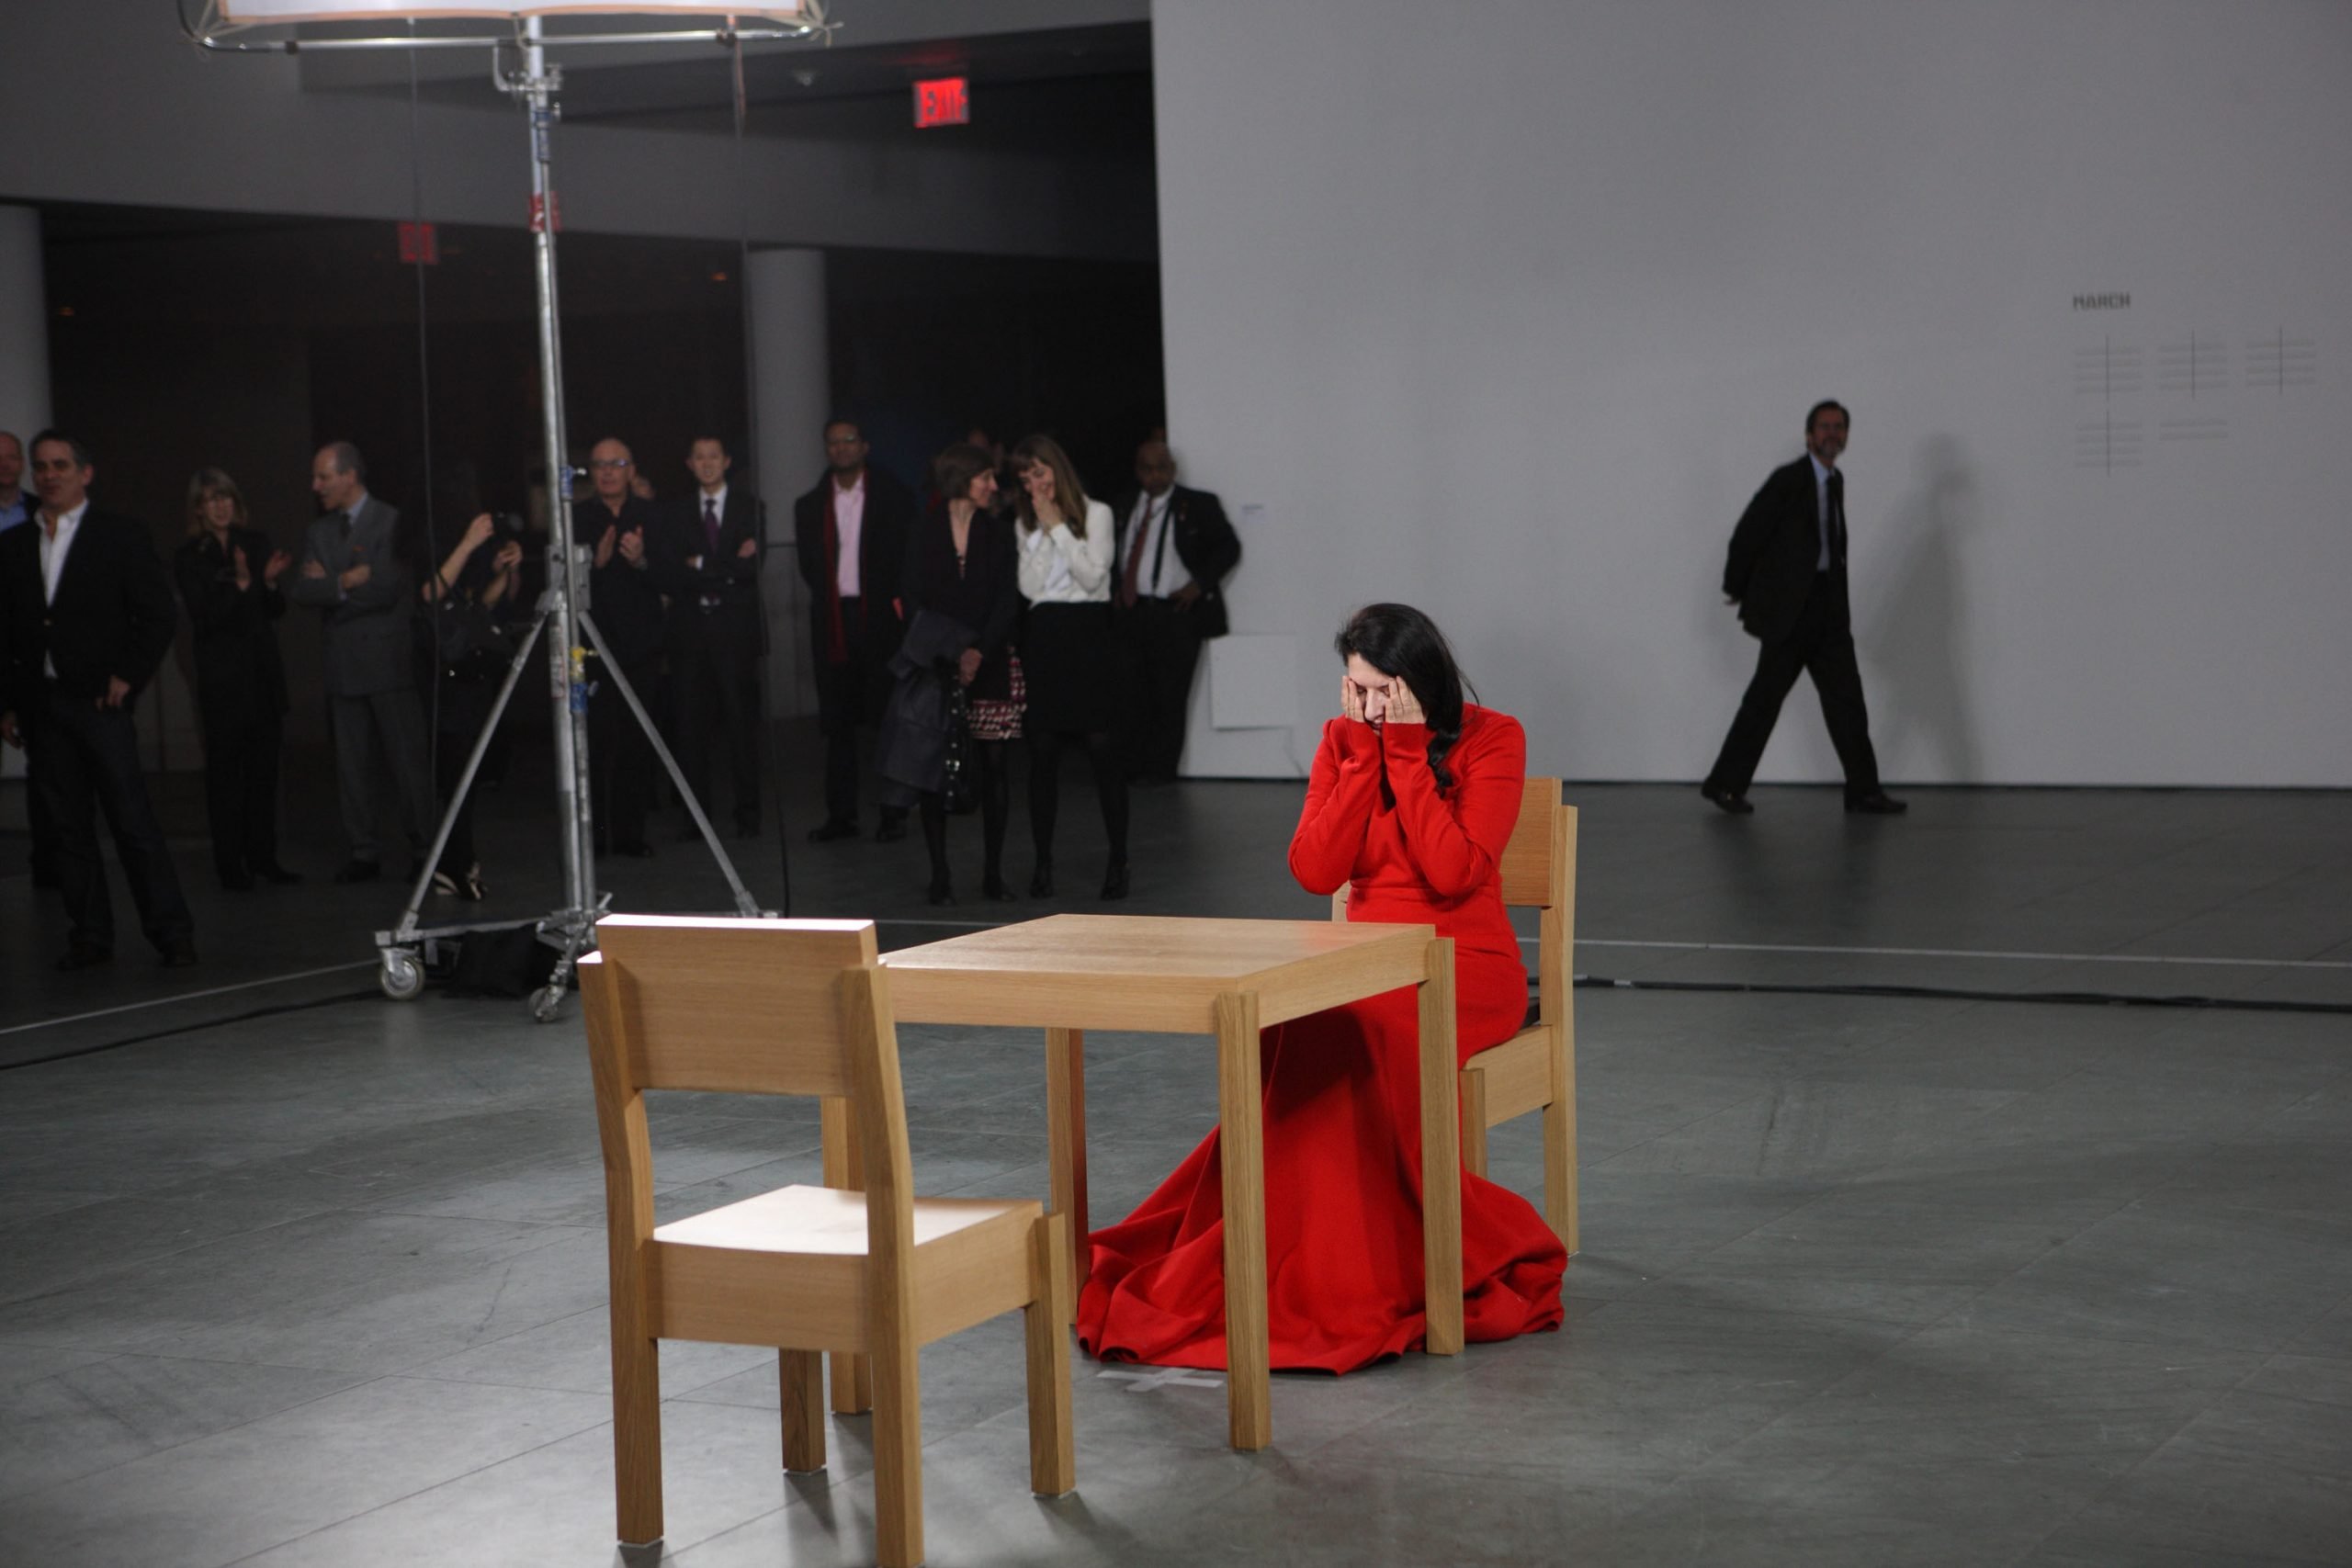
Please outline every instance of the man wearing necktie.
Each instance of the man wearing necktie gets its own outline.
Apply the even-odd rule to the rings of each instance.
[[[1114,619],[1134,700],[1125,706],[1122,746],[1130,777],[1146,784],[1173,780],[1183,751],[1191,692],[1203,642],[1228,630],[1221,583],[1238,563],[1241,546],[1216,494],[1179,485],[1177,461],[1166,441],[1156,436],[1139,446],[1136,457],[1136,490],[1115,509]]]
[[[1758,665],[1716,761],[1700,788],[1703,797],[1728,814],[1751,814],[1747,794],[1785,697],[1801,671],[1811,675],[1845,776],[1845,810],[1871,815],[1897,815],[1908,807],[1885,793],[1880,783],[1852,636],[1848,579],[1844,478],[1836,466],[1849,434],[1849,414],[1833,400],[1816,404],[1806,416],[1806,455],[1775,470],[1742,513],[1730,543],[1723,590],[1747,632],[1760,641]]]
[[[729,482],[731,457],[720,438],[704,435],[691,442],[686,465],[695,482],[673,516],[654,556],[655,582],[670,599],[670,658],[680,768],[706,812],[717,815],[712,793],[714,752],[725,748],[731,764],[732,810],[739,838],[755,838],[760,830],[762,710],[757,666],[766,645],[759,586],[764,539],[763,515],[756,498]],[[698,836],[690,824],[681,836]]]
[[[338,885],[371,881],[379,875],[379,796],[388,786],[396,799],[413,858],[420,863],[438,824],[424,711],[416,682],[419,585],[396,509],[368,492],[362,456],[352,443],[337,440],[314,455],[311,486],[322,512],[306,532],[299,571],[290,579],[289,600],[320,612],[323,622],[322,663],[348,859],[334,878]]]

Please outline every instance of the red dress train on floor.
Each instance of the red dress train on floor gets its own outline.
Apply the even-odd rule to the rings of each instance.
[[[1422,1345],[1425,1338],[1416,992],[1406,988],[1264,1030],[1261,1045],[1270,1332],[1273,1367],[1345,1371]],[[1326,895],[1349,881],[1351,920],[1430,924],[1455,942],[1458,1046],[1463,1058],[1510,1037],[1526,1016],[1527,974],[1499,894],[1498,863],[1522,803],[1524,733],[1512,717],[1472,705],[1446,763],[1455,784],[1441,794],[1428,764],[1426,726],[1335,719],[1327,724],[1289,856],[1292,872],[1308,891]],[[1091,1269],[1076,1312],[1080,1343],[1100,1359],[1221,1370],[1226,1364],[1219,1135],[1214,1131],[1125,1221],[1091,1233]],[[1490,1341],[1559,1326],[1565,1253],[1558,1239],[1523,1197],[1465,1172],[1462,1190],[1466,1337]]]

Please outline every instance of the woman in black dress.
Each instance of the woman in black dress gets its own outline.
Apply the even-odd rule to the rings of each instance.
[[[1030,747],[1029,803],[1036,864],[1029,893],[1043,897],[1053,894],[1053,851],[1061,757],[1068,747],[1083,746],[1091,762],[1109,843],[1102,898],[1123,899],[1128,893],[1128,795],[1125,767],[1117,750],[1118,694],[1113,674],[1118,665],[1110,624],[1114,521],[1108,505],[1089,500],[1069,458],[1053,439],[1035,434],[1016,447],[1012,460],[1020,479],[1019,581],[1028,607],[1021,639],[1029,687],[1024,729]]]
[[[252,525],[239,489],[223,470],[208,467],[193,475],[187,488],[187,537],[174,560],[177,585],[194,629],[194,665],[205,761],[208,813],[216,869],[224,888],[248,890],[257,880],[291,885],[301,878],[279,865],[277,856],[277,788],[287,689],[275,628],[287,605],[277,586],[291,558]]]
[[[984,825],[984,896],[998,902],[1012,898],[1002,878],[1002,847],[1010,808],[1005,744],[1023,733],[1022,667],[1010,644],[1021,604],[1012,525],[989,513],[997,486],[992,457],[978,446],[960,443],[945,448],[933,462],[933,481],[944,503],[919,523],[909,543],[901,598],[909,624],[926,610],[958,623],[972,635],[957,659],[956,672],[967,700],[974,779]],[[944,792],[933,789],[921,795],[920,813],[931,866],[930,902],[937,906],[955,902],[945,852]]]
[[[524,549],[512,536],[499,543],[495,518],[486,512],[474,517],[446,558],[420,586],[425,614],[434,619],[438,687],[435,702],[435,773],[437,795],[447,809],[481,729],[490,718],[507,658],[496,630],[514,589]],[[473,795],[469,791],[458,808],[431,881],[435,893],[480,902],[487,896],[473,836]]]

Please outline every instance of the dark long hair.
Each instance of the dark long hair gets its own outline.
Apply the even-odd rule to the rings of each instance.
[[[1010,457],[1016,477],[1032,463],[1045,465],[1055,476],[1057,505],[1074,536],[1082,538],[1086,533],[1089,499],[1072,461],[1057,442],[1045,434],[1032,434],[1018,445]],[[1035,504],[1025,484],[1018,485],[1015,502],[1023,531],[1034,531],[1038,525]]]
[[[1399,604],[1374,604],[1355,611],[1334,640],[1341,660],[1357,656],[1385,675],[1404,681],[1422,707],[1430,733],[1427,754],[1431,772],[1441,792],[1448,791],[1455,782],[1444,761],[1461,737],[1465,694],[1476,695],[1462,675],[1447,639],[1430,618],[1418,609]]]

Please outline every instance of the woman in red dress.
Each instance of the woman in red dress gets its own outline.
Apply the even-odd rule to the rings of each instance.
[[[1527,975],[1499,894],[1498,863],[1521,805],[1525,769],[1524,732],[1512,717],[1464,702],[1464,684],[1442,633],[1417,609],[1379,604],[1357,612],[1337,640],[1346,665],[1340,716],[1327,723],[1290,851],[1291,872],[1308,891],[1326,895],[1349,883],[1351,920],[1430,924],[1455,943],[1458,1049],[1464,1058],[1508,1039],[1523,1023]],[[1272,1366],[1342,1372],[1422,1345],[1425,1337],[1416,993],[1408,987],[1264,1030],[1262,1045],[1269,1313]],[[1076,1314],[1081,1344],[1101,1359],[1210,1369],[1226,1366],[1218,1133],[1213,1132],[1126,1220],[1091,1234],[1091,1269]],[[1559,1326],[1564,1248],[1532,1206],[1515,1193],[1465,1173],[1462,1187],[1466,1337],[1490,1341]]]

